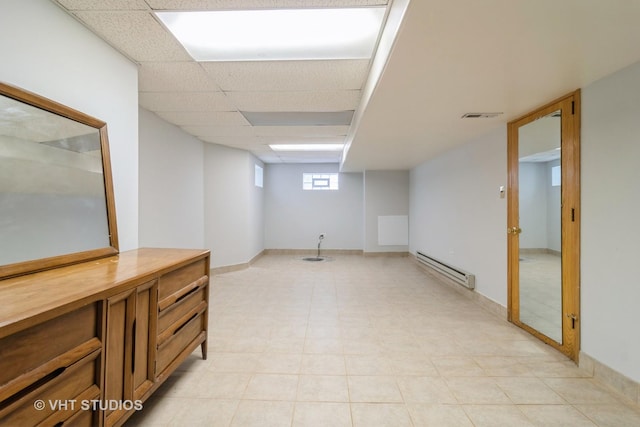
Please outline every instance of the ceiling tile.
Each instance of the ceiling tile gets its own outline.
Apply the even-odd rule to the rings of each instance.
[[[150,7],[157,10],[214,10],[237,9],[257,9],[280,8],[321,7],[371,6],[386,5],[389,0],[306,0],[302,6],[300,0],[243,0],[240,2],[237,0],[146,0]]]
[[[289,152],[285,153],[278,153],[280,160],[284,163],[340,163],[342,156],[342,152],[320,152],[322,153],[314,152]]]
[[[343,144],[346,137],[342,136],[326,137],[306,137],[284,136],[274,136],[272,137],[259,137],[259,139],[263,145],[276,144]]]
[[[271,136],[304,137],[314,137],[337,136],[346,136],[350,126],[254,126],[253,128],[256,136]]]
[[[261,112],[284,112],[309,111],[314,112],[355,110],[359,104],[360,98],[360,91],[356,90],[351,90],[347,91],[323,91],[275,92],[228,92],[227,94],[232,103],[241,111]]]
[[[169,122],[179,126],[249,126],[249,124],[244,117],[238,112],[196,112],[174,111],[159,111],[156,114]]]
[[[164,29],[148,12],[102,12],[80,11],[73,14],[82,22],[117,49],[132,59],[139,62],[146,61],[188,61],[192,59],[184,49],[169,32]]]
[[[234,111],[236,110],[229,100],[223,92],[141,92],[139,95],[139,104],[145,108],[155,112],[164,111]]]
[[[54,0],[64,7],[69,10],[100,10],[104,11],[109,10],[149,10],[149,7],[145,1],[146,0]]]
[[[322,90],[361,89],[366,79],[370,60],[337,60],[335,61],[292,61],[208,62],[202,63],[203,68],[213,77],[218,85],[225,91],[271,91]]]
[[[255,135],[254,127],[250,126],[182,126],[182,129],[188,133],[198,137],[254,137]]]
[[[199,138],[203,140],[203,141],[237,148],[241,148],[249,150],[253,147],[258,146],[266,145],[261,139],[254,137],[246,137],[239,136],[235,137],[229,136],[204,136]]]
[[[145,62],[140,65],[139,70],[139,90],[142,92],[164,92],[187,91],[191,92],[198,91],[217,91],[221,90],[207,74],[198,63],[192,61],[190,62]]]

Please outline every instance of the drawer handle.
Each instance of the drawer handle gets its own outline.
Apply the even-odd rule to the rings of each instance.
[[[208,284],[209,277],[206,274],[197,280],[190,283],[176,292],[168,296],[164,299],[158,302],[159,310],[161,312],[170,307],[177,302],[183,299],[190,294],[204,287]]]
[[[200,288],[200,286],[193,288],[183,295],[177,298],[175,302],[177,303],[191,295],[197,292]]]
[[[195,313],[183,324],[173,332],[173,335],[175,335],[181,330],[185,327],[201,313]]]

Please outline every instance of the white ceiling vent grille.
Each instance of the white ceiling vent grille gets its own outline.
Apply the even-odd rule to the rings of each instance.
[[[474,119],[477,118],[494,118],[499,116],[503,114],[502,112],[471,112],[463,115],[461,118],[465,119],[466,118]]]

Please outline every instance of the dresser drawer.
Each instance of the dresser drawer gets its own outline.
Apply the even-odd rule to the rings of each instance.
[[[167,329],[181,318],[200,304],[207,301],[206,290],[207,284],[206,282],[186,293],[181,299],[168,306],[159,312],[158,323],[158,333],[160,334],[166,331]]]
[[[193,349],[198,344],[202,343],[206,338],[204,321],[205,317],[203,313],[206,308],[206,303],[202,303],[201,310],[197,310],[191,317],[186,319],[184,323],[171,325],[173,326],[166,330],[163,338],[159,335],[156,368],[156,376],[161,373],[185,350],[189,348]]]
[[[177,299],[181,296],[183,289],[193,285],[194,282],[206,280],[207,272],[207,268],[206,259],[202,259],[161,276],[158,285],[158,300],[161,307],[172,304],[169,301]]]
[[[43,425],[76,425],[73,419],[83,420],[87,416],[80,416],[79,411],[83,411],[82,402],[100,398],[100,389],[98,385],[100,373],[100,349],[94,352],[68,367],[56,371],[48,376],[41,382],[26,390],[15,399],[4,402],[0,409],[1,424],[13,426],[24,425],[36,425],[44,421]],[[92,410],[86,410],[91,420],[94,418]]]
[[[101,346],[98,331],[100,311],[98,302],[86,306],[4,338],[0,339],[0,403],[19,390],[39,381],[56,370],[64,366],[68,366]]]

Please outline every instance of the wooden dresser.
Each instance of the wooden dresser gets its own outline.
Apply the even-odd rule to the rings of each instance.
[[[107,426],[123,424],[181,363],[200,345],[206,359],[210,255],[208,251],[175,249],[139,249],[114,256],[8,279],[0,280],[0,425]]]

